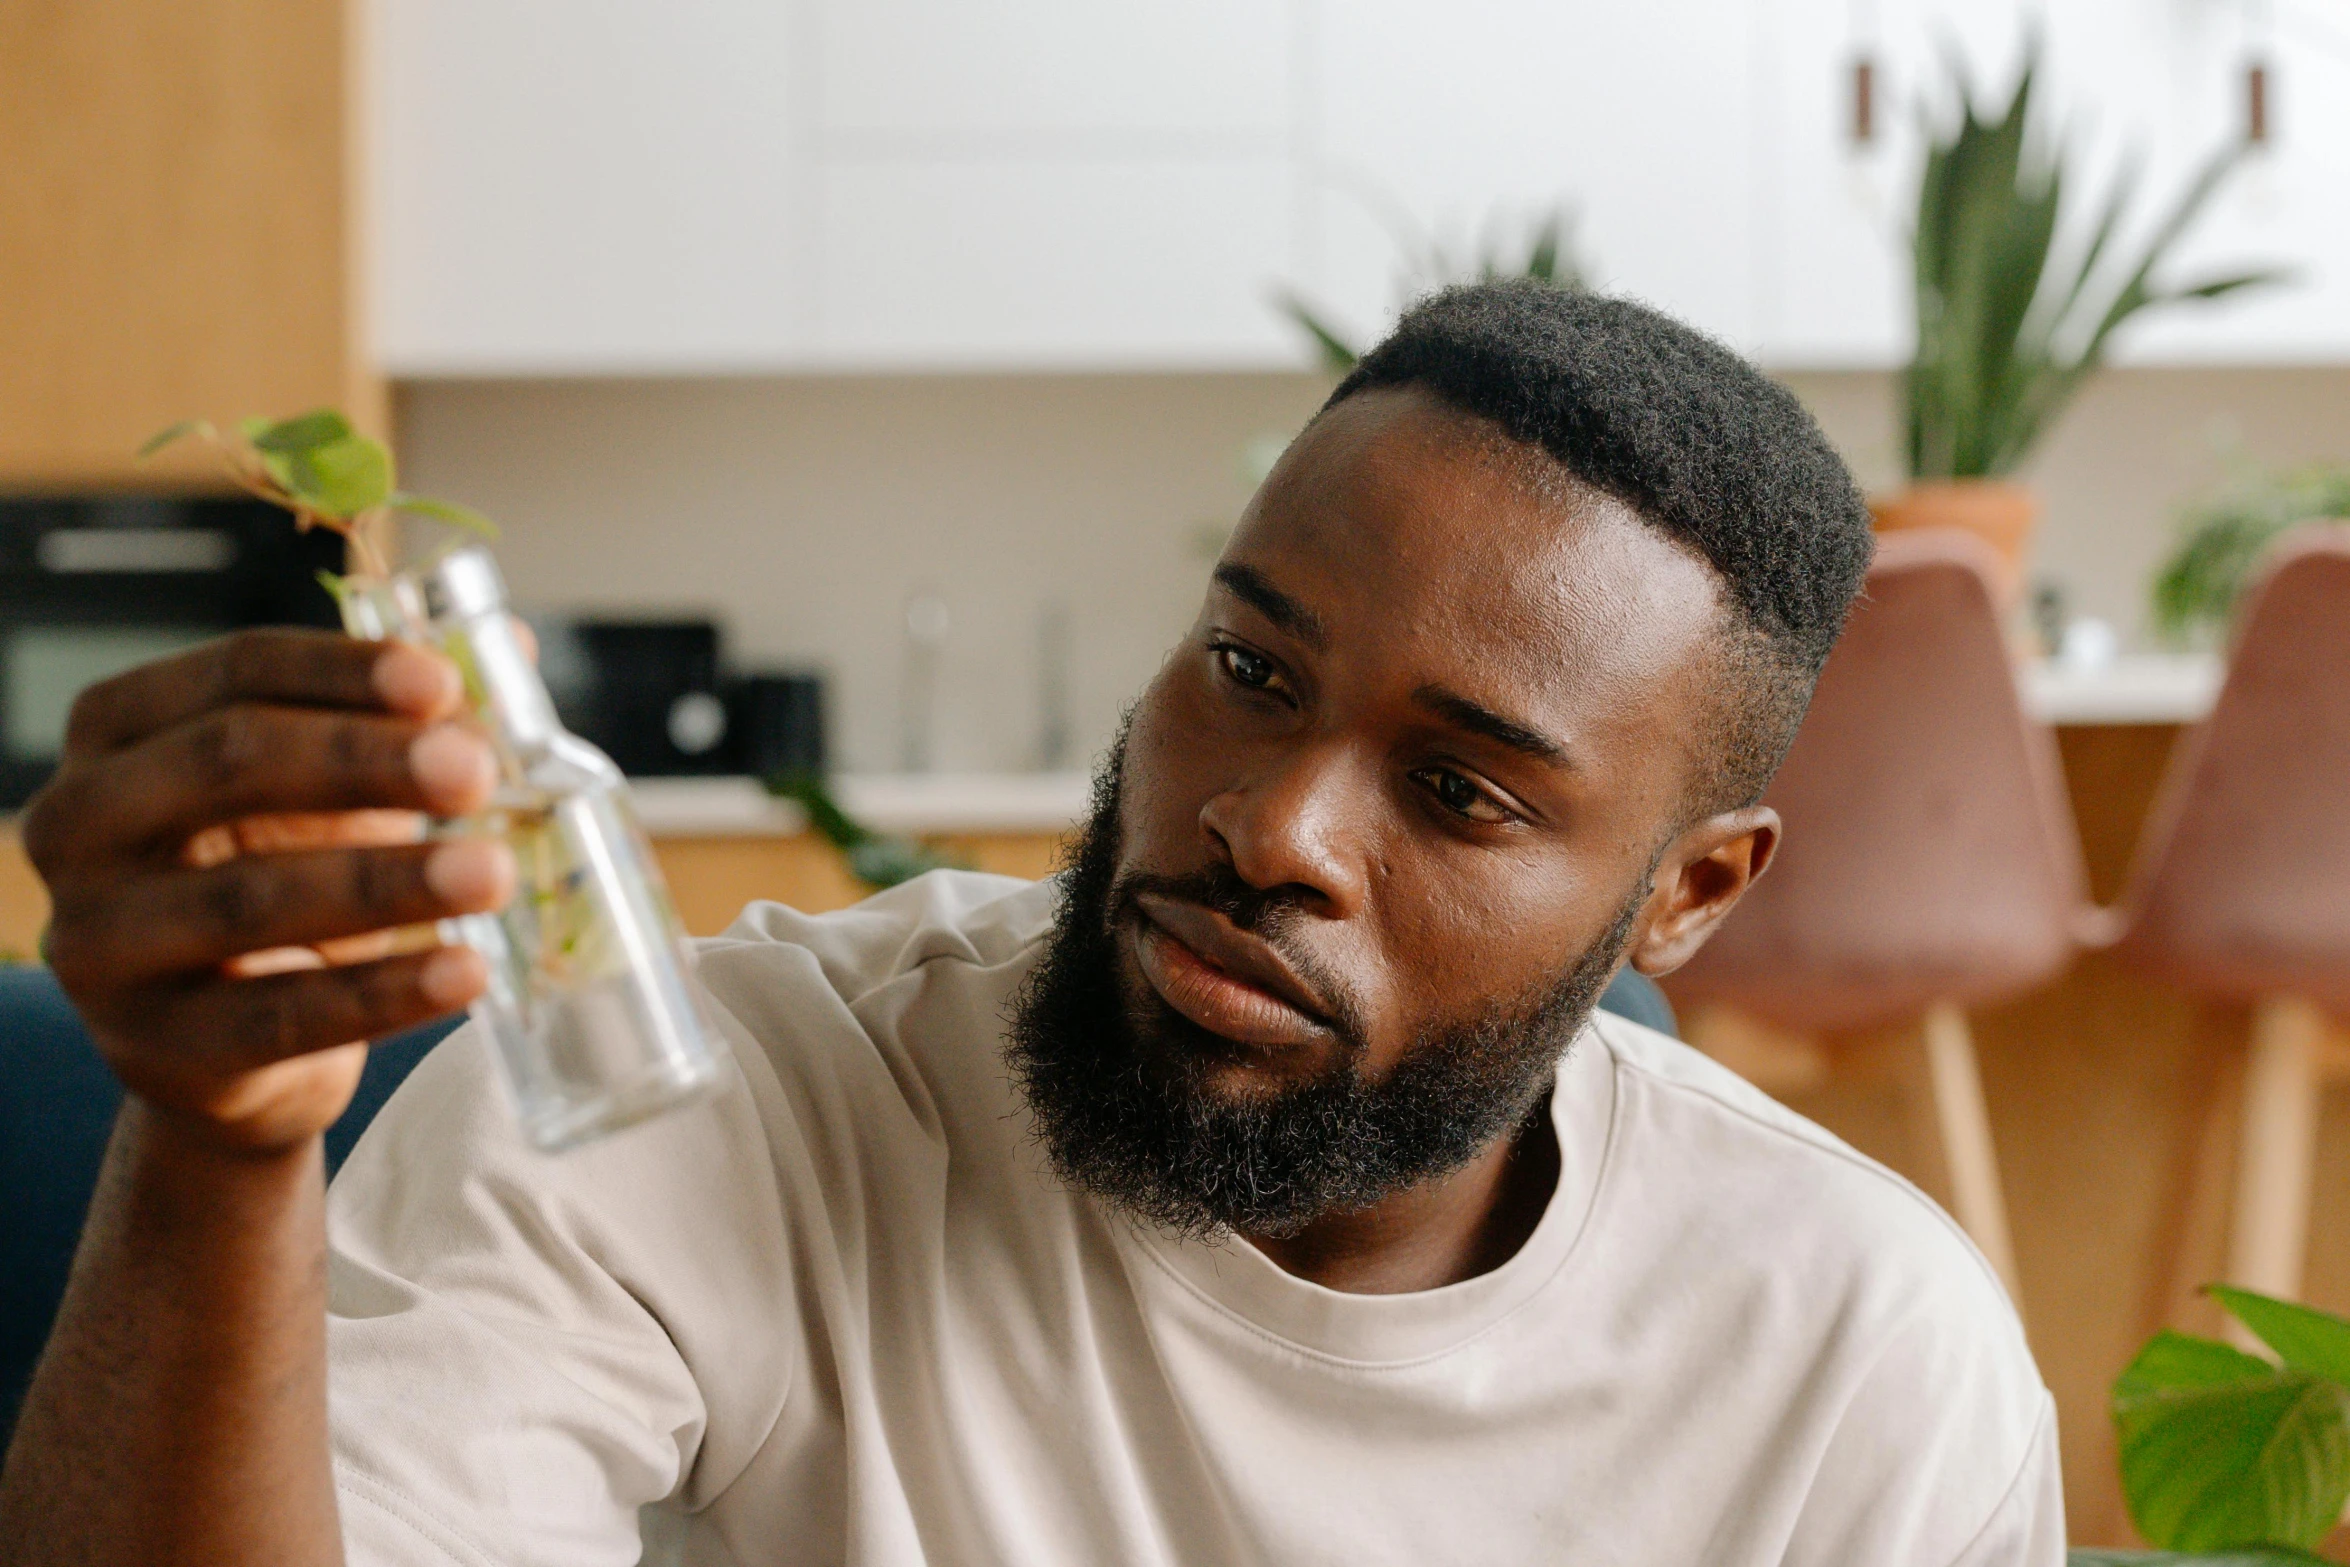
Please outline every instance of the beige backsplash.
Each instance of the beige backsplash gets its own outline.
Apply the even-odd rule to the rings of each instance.
[[[1190,620],[1206,570],[1200,539],[1234,517],[1247,496],[1242,450],[1254,436],[1298,427],[1329,384],[1309,374],[1155,374],[426,383],[403,388],[398,406],[405,481],[481,506],[507,526],[501,554],[521,602],[624,612],[706,609],[726,622],[736,653],[752,661],[821,664],[833,674],[837,756],[845,767],[877,772],[897,765],[902,603],[917,583],[945,597],[952,617],[939,684],[937,762],[950,771],[1033,766],[1038,744],[1038,625],[1048,600],[1069,605],[1075,649],[1070,692],[1081,762],[1107,741],[1120,710]],[[2036,569],[2067,580],[2079,608],[2139,631],[2146,580],[2171,538],[2175,505],[2219,473],[2219,438],[2275,460],[2350,455],[2350,369],[2122,370],[2092,385],[2031,471],[2048,502]],[[1812,372],[1789,377],[1871,485],[1898,479],[1898,431],[1889,374]]]

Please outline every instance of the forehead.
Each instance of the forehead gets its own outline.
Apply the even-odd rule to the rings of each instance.
[[[1719,612],[1719,586],[1709,563],[1641,519],[1629,505],[1573,477],[1548,454],[1507,438],[1496,426],[1408,388],[1359,393],[1325,412],[1292,447],[1256,497],[1225,557],[1255,567],[1338,629],[1373,639],[1403,678],[1454,685],[1471,682],[1551,719],[1588,729],[1597,698],[1647,707],[1690,695],[1691,667],[1710,645]]]

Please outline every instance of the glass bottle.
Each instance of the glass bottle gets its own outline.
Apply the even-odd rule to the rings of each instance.
[[[347,583],[341,597],[347,630],[367,639],[400,635],[435,647],[457,663],[472,708],[497,754],[502,782],[488,810],[441,826],[444,834],[487,833],[509,842],[518,867],[517,892],[504,911],[443,921],[443,936],[473,947],[488,961],[489,985],[470,1012],[492,1039],[526,1136],[545,1151],[566,1149],[710,1094],[723,1079],[729,1054],[697,1003],[683,931],[616,767],[599,750],[562,729],[542,678],[518,639],[496,563],[480,548],[454,551],[422,573]]]

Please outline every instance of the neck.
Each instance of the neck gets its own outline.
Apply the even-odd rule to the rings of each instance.
[[[1556,1190],[1561,1156],[1546,1093],[1517,1127],[1459,1170],[1393,1194],[1372,1207],[1324,1216],[1291,1236],[1271,1237],[1243,1232],[1244,1237],[1291,1275],[1343,1293],[1383,1294],[1415,1292],[1459,1282],[1499,1268],[1529,1240]]]

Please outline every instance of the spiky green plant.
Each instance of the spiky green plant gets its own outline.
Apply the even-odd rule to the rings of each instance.
[[[2240,143],[2223,147],[2207,158],[2128,262],[2108,259],[2136,191],[2134,160],[2106,189],[2085,239],[2060,255],[2056,241],[2068,183],[2079,183],[2064,154],[2036,130],[2032,106],[2040,49],[2028,44],[2013,92],[2004,106],[1981,112],[1964,64],[1953,57],[1950,76],[1960,111],[1955,126],[1929,126],[1913,242],[1917,345],[1905,378],[1908,464],[1914,480],[1995,476],[2013,472],[2104,358],[2116,329],[2146,311],[2190,300],[2210,300],[2283,278],[2275,269],[2236,272],[2174,285],[2155,281],[2155,273],[2243,155]]]
[[[2155,628],[2168,641],[2183,644],[2210,639],[2223,632],[2261,554],[2283,533],[2304,522],[2350,518],[2350,468],[2316,463],[2279,471],[2240,461],[2223,486],[2184,512],[2178,544],[2155,578],[2151,595]]]
[[[1588,272],[1573,243],[1574,216],[1564,205],[1543,214],[1526,237],[1522,254],[1504,241],[1490,223],[1474,254],[1458,252],[1418,229],[1405,215],[1395,215],[1389,224],[1406,259],[1398,290],[1404,301],[1452,283],[1526,277],[1569,291],[1588,288]],[[1310,337],[1325,368],[1336,375],[1352,370],[1361,352],[1295,289],[1281,288],[1275,294],[1275,306]]]

